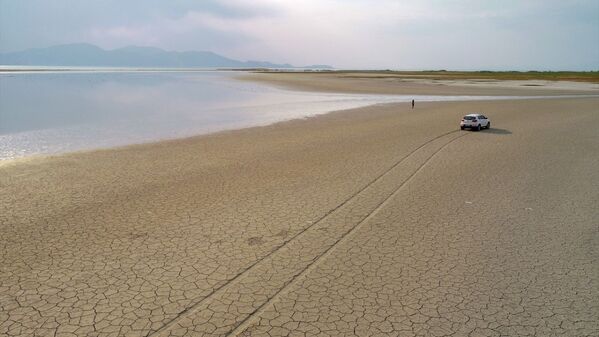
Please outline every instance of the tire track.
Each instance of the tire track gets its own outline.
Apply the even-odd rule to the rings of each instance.
[[[237,336],[245,331],[251,324],[252,319],[260,315],[266,307],[275,302],[280,296],[284,292],[296,284],[300,277],[308,273],[316,267],[319,263],[321,261],[330,256],[336,247],[340,244],[346,241],[366,222],[375,216],[382,209],[388,204],[390,200],[394,198],[406,184],[430,162],[439,152],[458,139],[468,135],[464,134],[452,139],[437,150],[415,171],[402,183],[397,187],[393,193],[386,198],[372,211],[357,224],[345,233],[332,245],[325,251],[314,259],[315,260],[294,277],[288,284],[283,287],[272,297],[254,312],[251,314],[234,329],[227,334],[227,336]]]
[[[338,205],[328,211],[311,224],[283,242],[268,253],[250,265],[235,276],[215,289],[206,296],[200,299],[174,317],[159,329],[148,333],[147,337],[162,336],[168,336],[171,330],[181,330],[177,325],[183,320],[201,312],[199,309],[209,309],[210,303],[216,296],[226,297],[227,289],[249,275],[252,271],[256,271],[261,268],[265,261],[274,258],[276,254],[284,249],[290,250],[292,245],[312,229],[321,225],[345,206],[353,202],[371,187],[386,178],[392,171],[417,154],[428,145],[445,137],[449,137],[461,131],[457,130],[445,133],[430,139],[408,153],[375,178],[370,181]],[[354,225],[350,226],[349,230],[336,239],[327,249],[311,259],[306,266],[295,272],[286,280],[277,280],[277,282],[283,282],[283,286],[278,289],[274,295],[266,296],[267,300],[257,307],[252,309],[244,319],[235,323],[233,327],[220,331],[216,328],[201,331],[208,335],[214,334],[221,335],[230,334],[238,331],[241,326],[268,304],[280,293],[309,268],[320,260],[338,244],[378,210],[408,181],[437,153],[446,146],[457,139],[463,137],[468,134],[464,134],[457,137],[453,137],[444,143],[393,191],[382,201],[377,203],[372,210],[365,215],[361,214],[357,222],[353,221]],[[208,313],[206,321],[212,319],[213,315]]]

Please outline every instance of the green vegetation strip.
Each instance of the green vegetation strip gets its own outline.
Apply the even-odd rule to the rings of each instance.
[[[599,71],[580,72],[568,71],[529,71],[525,72],[515,71],[448,71],[444,70],[426,71],[402,71],[380,70],[370,70],[366,71],[358,70],[341,70],[337,71],[322,70],[309,71],[308,73],[339,74],[345,77],[368,78],[392,78],[421,79],[423,78],[435,80],[465,80],[469,79],[476,80],[536,80],[559,81],[569,81],[599,83]]]

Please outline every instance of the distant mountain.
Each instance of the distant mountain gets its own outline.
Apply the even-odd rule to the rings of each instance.
[[[7,53],[0,53],[0,65],[49,66],[83,66],[94,67],[98,66],[117,67],[147,67],[170,68],[185,68],[189,67],[214,68],[220,67],[227,68],[316,68],[331,69],[331,66],[323,65],[299,67],[295,67],[289,64],[277,64],[260,61],[240,61],[228,58],[209,51],[187,51],[183,52],[167,51],[157,48],[132,46],[111,50],[104,50],[94,45],[83,43],[60,45],[44,48],[31,49],[23,51]]]

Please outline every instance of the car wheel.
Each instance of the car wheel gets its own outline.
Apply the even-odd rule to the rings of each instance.
[[[476,129],[476,131],[480,131],[481,129],[481,125],[479,124]]]
[[[462,126],[461,125],[460,129],[463,130],[466,128]]]
[[[491,125],[491,124],[489,121],[486,127],[486,129],[490,129]]]

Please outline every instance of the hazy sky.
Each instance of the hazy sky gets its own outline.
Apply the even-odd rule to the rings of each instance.
[[[261,60],[298,65],[311,64],[328,64],[341,68],[431,69],[599,70],[599,0],[465,0],[377,1],[355,0],[207,0],[198,1],[184,0],[0,0],[0,52],[75,42],[89,42],[108,49],[131,45],[155,46],[170,50],[208,50],[241,60]]]

